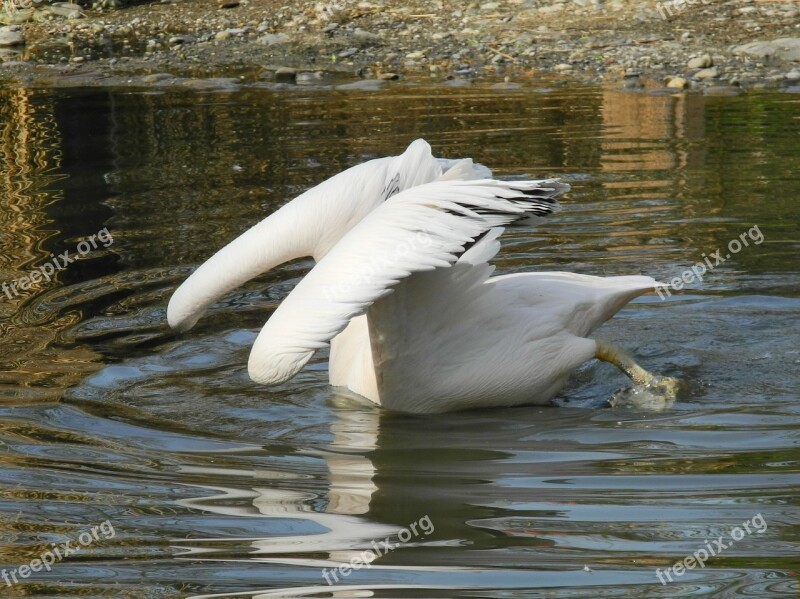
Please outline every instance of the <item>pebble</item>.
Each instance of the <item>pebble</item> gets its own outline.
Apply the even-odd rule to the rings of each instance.
[[[694,77],[701,80],[706,79],[710,79],[718,77],[719,73],[717,69],[712,67],[713,68],[706,68],[701,70],[694,74]]]
[[[359,50],[358,48],[348,48],[348,49],[341,52],[336,56],[341,59],[345,59],[350,57],[356,54]]]
[[[792,69],[794,70],[787,72],[784,78],[790,81],[795,81],[800,80],[800,71],[796,69]]]
[[[0,28],[0,47],[11,47],[25,44],[25,40],[19,26],[12,26],[8,27],[4,27]]]
[[[467,78],[475,77],[477,73],[473,68],[469,67],[463,67],[465,68],[460,68],[454,71],[454,75],[458,77]]]
[[[236,36],[242,35],[247,31],[243,28],[230,28],[218,32],[214,35],[216,40],[226,40]]]
[[[256,42],[263,45],[270,46],[275,46],[284,44],[288,43],[290,39],[288,35],[283,33],[267,33],[257,38]]]
[[[275,71],[274,78],[275,82],[280,83],[295,83],[297,79],[297,73],[296,69],[288,67],[280,67]]]
[[[399,75],[397,73],[391,72],[383,72],[378,75],[378,78],[382,80],[395,80],[399,79]]]
[[[713,66],[713,60],[710,54],[706,53],[699,57],[696,57],[689,60],[687,66],[692,69],[704,69]]]
[[[671,89],[686,89],[689,85],[688,81],[681,77],[672,77],[667,84],[667,87]]]
[[[377,41],[381,40],[381,36],[377,34],[370,32],[360,28],[356,28],[353,32],[352,36],[356,39],[364,41]]]

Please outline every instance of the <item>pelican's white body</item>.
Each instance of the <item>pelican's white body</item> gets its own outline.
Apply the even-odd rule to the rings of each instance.
[[[502,225],[527,217],[529,223],[558,207],[553,197],[568,187],[555,181],[503,182],[488,180],[489,170],[468,161],[436,160],[425,142],[417,140],[400,156],[374,160],[349,169],[298,197],[221,250],[194,273],[175,293],[168,308],[169,323],[180,330],[191,327],[211,303],[239,284],[289,259],[311,255],[318,263],[273,313],[255,342],[249,361],[250,378],[268,385],[292,378],[318,349],[330,343],[330,384],[345,387],[387,408],[419,413],[482,407],[546,403],[558,393],[574,368],[595,356],[596,343],[587,336],[634,297],[653,289],[655,281],[649,277],[631,276],[605,278],[558,272],[524,273],[493,277],[489,260],[497,254]]]
[[[425,272],[411,284],[400,284],[395,293],[376,302],[364,316],[357,317],[331,342],[330,381],[333,386],[345,387],[387,408],[418,413],[485,407],[548,403],[561,389],[573,369],[595,356],[596,343],[586,336],[634,297],[653,287],[647,277],[590,277],[567,273],[520,273],[475,281],[473,285],[451,293]]]

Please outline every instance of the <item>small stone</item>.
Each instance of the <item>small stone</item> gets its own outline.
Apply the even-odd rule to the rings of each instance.
[[[378,78],[382,80],[395,80],[399,79],[399,75],[397,73],[389,72],[379,73]]]
[[[25,40],[23,35],[20,31],[18,26],[14,26],[10,27],[4,27],[0,28],[0,47],[11,47],[25,44]]]
[[[273,46],[280,45],[288,43],[290,39],[288,35],[284,33],[268,33],[261,36],[256,39],[256,43],[263,45],[269,46]]]
[[[356,28],[353,33],[353,37],[359,40],[368,41],[377,41],[381,40],[381,36],[377,34],[370,32],[360,28]]]
[[[480,8],[483,11],[489,11],[498,9],[500,5],[498,2],[488,2],[481,5]]]
[[[238,7],[240,4],[240,0],[221,0],[218,5],[220,9],[229,9]]]
[[[671,78],[667,84],[667,87],[671,89],[686,89],[689,85],[688,81],[681,77],[675,77]]]
[[[186,42],[186,38],[182,36],[174,36],[169,38],[169,44],[173,46],[177,45],[181,45],[185,43]]]
[[[719,71],[715,68],[707,68],[701,70],[694,74],[694,77],[698,79],[711,79],[715,78],[719,76]]]
[[[345,59],[350,57],[356,54],[359,50],[360,49],[352,47],[348,49],[341,52],[336,56],[341,59]]]
[[[800,80],[800,71],[796,69],[792,69],[794,70],[787,72],[784,78],[790,81],[795,81]]]
[[[328,23],[322,30],[323,33],[331,33],[339,27],[339,23]]]
[[[560,63],[554,67],[554,70],[561,72],[571,71],[573,68],[571,64],[565,63]]]
[[[416,51],[408,54],[407,54],[405,58],[411,60],[415,60],[423,58],[426,54],[422,51]]]
[[[637,77],[638,78],[634,78],[624,77],[622,85],[624,89],[634,90],[639,89],[643,89],[644,85],[641,80]]]
[[[83,63],[85,59],[83,56],[76,56],[71,59],[71,62],[76,63]]]
[[[274,80],[278,83],[295,83],[297,78],[297,73],[296,69],[288,67],[279,67],[275,72]]]
[[[245,32],[245,28],[229,28],[216,33],[214,39],[222,41],[227,40],[235,36],[242,36]]]
[[[706,53],[701,56],[690,59],[687,64],[688,68],[695,69],[704,69],[713,66],[713,60],[710,54]]]

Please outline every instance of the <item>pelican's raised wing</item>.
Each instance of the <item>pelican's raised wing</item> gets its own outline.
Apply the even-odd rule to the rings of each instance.
[[[366,312],[371,304],[391,291],[395,284],[414,273],[450,266],[471,242],[494,227],[500,227],[516,221],[545,216],[560,209],[556,196],[570,188],[557,180],[532,181],[458,180],[460,169],[473,169],[472,162],[466,159],[461,165],[454,165],[437,181],[402,191],[379,206],[348,232],[318,263],[282,302],[262,329],[253,346],[248,365],[250,377],[257,382],[273,385],[293,377],[315,353],[346,327],[351,319]]]

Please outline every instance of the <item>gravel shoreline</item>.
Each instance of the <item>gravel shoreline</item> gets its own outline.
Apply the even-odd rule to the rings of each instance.
[[[385,1],[292,2],[263,0],[164,0],[109,10],[59,3],[2,12],[7,26],[0,29],[0,80],[6,85],[57,86],[129,85],[181,86],[200,90],[250,85],[341,84],[369,88],[397,79],[441,81],[459,85],[482,79],[508,89],[535,85],[540,76],[550,80],[553,75],[583,82],[616,82],[628,88],[698,89],[710,94],[738,93],[743,89],[777,88],[800,92],[800,4],[796,2],[690,0],[681,4],[619,0],[532,1],[516,0],[462,4],[440,1]]]

